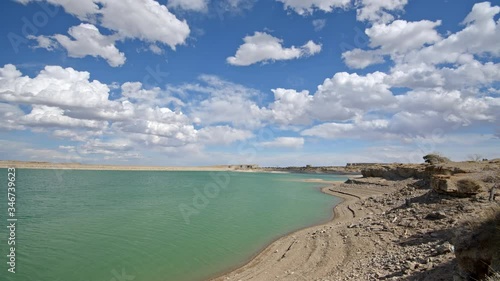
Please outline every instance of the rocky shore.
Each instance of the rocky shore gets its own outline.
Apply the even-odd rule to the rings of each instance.
[[[500,265],[499,258],[500,207],[498,202],[500,169],[500,160],[477,162],[456,162],[442,161],[408,165],[402,164],[376,165],[363,169],[363,178],[352,179],[346,183],[330,185],[323,190],[327,193],[344,198],[344,202],[335,208],[335,219],[326,224],[302,230],[282,238],[272,244],[254,259],[244,266],[214,280],[414,280],[499,280]]]

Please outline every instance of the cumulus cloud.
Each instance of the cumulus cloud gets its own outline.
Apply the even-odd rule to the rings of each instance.
[[[391,22],[395,17],[388,12],[392,11],[399,11],[403,10],[404,6],[407,4],[408,0],[359,0],[357,5],[361,6],[357,9],[357,18],[359,21],[382,22]]]
[[[45,49],[49,51],[52,51],[58,47],[56,41],[49,37],[41,35],[39,36],[37,36],[30,35],[26,37],[31,40],[36,40],[37,42],[37,44],[31,47],[36,49],[40,48]]]
[[[66,12],[75,16],[81,20],[93,24],[82,24],[69,30],[70,35],[76,40],[69,39],[66,35],[56,35],[55,39],[68,50],[69,56],[80,57],[87,55],[104,57],[112,66],[118,66],[123,64],[125,60],[124,55],[118,51],[114,45],[115,39],[138,39],[150,43],[164,44],[175,50],[176,46],[184,44],[190,33],[190,28],[185,20],[180,20],[163,5],[154,0],[82,0],[78,1],[56,0],[17,0],[24,4],[37,1],[45,1],[51,4],[63,7]],[[194,9],[200,7],[201,0],[193,0],[189,1],[173,0],[172,5]],[[50,48],[49,37],[40,36],[35,38],[38,42],[38,47]],[[96,26],[101,26],[115,32],[111,37],[100,34]]]
[[[389,24],[382,23],[374,25],[364,31],[370,39],[369,46],[377,49],[371,50],[353,49],[342,54],[343,59],[348,66],[354,68],[364,68],[372,64],[384,62],[383,55],[389,55],[396,57],[412,50],[421,49],[424,45],[434,43],[442,39],[435,28],[441,24],[440,20],[435,22],[424,20],[416,22],[409,22],[402,20],[396,20]]]
[[[4,103],[0,103],[0,118],[2,118],[2,122],[0,122],[0,130],[20,130],[24,129],[24,126],[19,123],[20,118],[22,118],[24,114],[24,112],[18,107],[10,104]]]
[[[120,35],[129,38],[136,38],[150,42],[159,42],[167,45],[174,49],[176,45],[183,44],[189,35],[190,29],[186,21],[177,19],[175,15],[170,12],[167,7],[153,0],[106,0],[103,7],[98,12],[102,16],[101,23],[102,26],[115,31]],[[128,15],[125,19],[122,15]]]
[[[247,36],[243,39],[245,43],[239,47],[235,55],[226,59],[229,64],[240,66],[246,66],[261,62],[266,62],[280,60],[287,60],[296,59],[307,56],[311,56],[320,52],[322,46],[311,41],[309,41],[301,47],[290,46],[292,47],[286,47],[282,46],[283,40],[275,37],[264,32],[255,32],[254,35]]]
[[[500,47],[496,42],[500,35],[499,21],[495,22],[495,17],[500,11],[500,6],[493,6],[488,2],[482,2],[474,5],[471,11],[464,20],[465,28],[435,43],[420,50],[408,54],[404,59],[405,62],[413,63],[422,62],[433,64],[446,63],[459,63],[461,64],[472,61],[474,55],[483,56],[483,55],[500,56]]]
[[[393,53],[400,53],[415,49],[418,49],[427,44],[435,43],[441,39],[435,28],[441,24],[440,20],[434,22],[426,20],[422,20],[417,22],[410,22],[403,20],[396,20],[389,24],[376,24],[369,28],[365,31],[370,39],[370,47],[375,48],[380,47],[381,51],[388,54]]]
[[[201,125],[215,125],[230,124],[237,128],[243,128],[247,129],[260,127],[265,119],[266,113],[255,100],[262,96],[262,93],[254,89],[248,88],[238,84],[232,83],[211,75],[203,75],[199,77],[201,84],[193,83],[169,87],[168,91],[184,95],[188,95],[193,99],[187,105],[189,109],[188,113],[194,120],[198,120]]]
[[[384,58],[382,53],[378,51],[371,51],[373,50],[368,51],[359,49],[355,49],[342,53],[342,57],[347,66],[351,68],[355,68],[362,69],[373,64],[384,63]]]
[[[357,20],[362,21],[367,21],[373,23],[385,23],[393,21],[395,16],[391,13],[402,11],[409,0],[353,0],[355,1],[347,0],[275,0],[283,3],[285,8],[293,11],[300,15],[309,15],[315,12],[324,12],[328,13],[337,8],[340,9],[348,9],[352,8],[356,9],[357,15]]]
[[[95,108],[112,107],[112,103],[109,100],[109,88],[105,85],[96,80],[90,82],[90,72],[81,71],[77,71],[72,68],[63,68],[59,66],[46,66],[36,77],[32,78],[25,76],[13,65],[9,64],[0,69],[0,101],[8,102],[54,106],[65,108]]]
[[[234,83],[213,75],[201,75],[197,81],[176,85],[171,84],[164,88],[146,88],[142,83],[130,81],[113,87],[113,98],[109,97],[112,87],[90,78],[90,73],[57,66],[48,66],[32,77],[26,76],[13,65],[0,66],[0,115],[3,119],[0,130],[26,130],[52,132],[54,136],[79,143],[86,155],[137,157],[141,147],[148,147],[169,155],[183,156],[188,153],[208,158],[202,148],[213,145],[227,145],[258,138],[258,129],[269,128],[277,132],[272,140],[256,140],[256,146],[270,148],[283,147],[300,148],[305,144],[304,137],[312,141],[316,138],[331,140],[353,138],[409,143],[415,140],[427,140],[436,135],[483,128],[488,136],[498,136],[497,124],[500,117],[500,101],[498,85],[500,78],[500,46],[493,41],[498,35],[498,15],[500,8],[489,3],[476,3],[466,18],[460,31],[444,35],[435,31],[441,22],[423,20],[415,22],[400,20],[386,22],[370,18],[370,27],[365,31],[370,39],[367,49],[354,49],[342,55],[349,67],[363,68],[390,59],[388,70],[358,73],[340,72],[334,73],[317,86],[317,90],[275,88],[268,92],[263,92]],[[321,46],[311,41],[299,47],[284,47],[282,40],[265,33],[258,32],[246,38],[232,59],[242,65],[284,59],[291,59],[320,52]],[[42,45],[49,46],[36,38],[32,38]]]
[[[20,120],[22,124],[35,127],[57,127],[61,128],[68,127],[78,127],[93,130],[99,129],[103,129],[108,126],[106,121],[101,121],[80,119],[72,118],[68,116],[64,115],[64,110],[57,107],[53,107],[42,105],[34,105],[32,111],[28,114],[22,117]]]
[[[48,50],[53,50],[56,44],[54,40],[67,50],[69,57],[82,58],[86,56],[101,57],[107,61],[110,66],[115,67],[123,65],[126,59],[124,53],[121,52],[116,48],[115,43],[116,38],[113,36],[106,36],[101,34],[97,27],[91,24],[80,24],[80,25],[72,27],[67,31],[71,38],[65,35],[57,34],[50,37],[42,36],[36,37],[38,44],[37,48],[44,48]]]
[[[177,8],[185,10],[197,11],[200,12],[207,11],[208,7],[208,0],[169,0],[167,5],[168,7]]]
[[[164,106],[164,102],[169,98],[159,97],[161,91],[157,88],[143,89],[141,83],[133,82],[124,83],[121,87],[122,98],[110,100],[108,86],[95,80],[91,82],[89,73],[56,66],[47,66],[34,77],[23,76],[21,72],[13,65],[6,65],[0,69],[0,88],[1,114],[8,119],[3,122],[7,129],[24,129],[29,127],[33,130],[48,132],[49,127],[55,137],[86,143],[105,134],[110,134],[116,136],[126,136],[137,143],[169,147],[188,145],[198,142],[197,132],[189,118],[181,112],[175,112]],[[18,104],[32,106],[31,111],[26,114],[17,107]]]
[[[304,143],[305,142],[303,138],[299,137],[280,137],[268,142],[262,142],[257,145],[264,147],[277,148],[299,148],[303,147]]]
[[[236,129],[226,125],[224,126],[210,126],[202,128],[198,131],[198,135],[199,139],[203,144],[212,145],[226,145],[230,144],[234,142],[241,141],[248,139],[254,136],[251,130],[246,130]]]
[[[275,101],[270,106],[273,118],[278,124],[306,124],[310,122],[310,118],[309,111],[313,98],[308,91],[303,91],[299,92],[289,89],[278,88],[273,90]]]
[[[466,64],[474,61],[474,56],[500,56],[500,48],[495,40],[500,37],[500,30],[499,23],[495,21],[495,17],[500,11],[500,6],[492,6],[488,1],[475,4],[463,22],[464,28],[443,38],[435,29],[442,22],[423,20],[416,22],[409,22],[402,20],[396,20],[389,24],[383,23],[375,24],[365,31],[370,41],[369,46],[375,49],[364,50],[356,49],[343,53],[342,57],[348,66],[354,68],[364,68],[370,65],[383,62],[382,56],[387,55],[399,65],[405,64],[413,66],[434,65],[443,63],[460,64]]]

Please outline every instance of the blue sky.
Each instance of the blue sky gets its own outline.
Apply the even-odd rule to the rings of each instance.
[[[500,77],[500,7],[495,2],[408,0],[269,0],[167,0],[88,0],[74,1],[52,0],[2,1],[0,71],[0,158],[37,161],[184,166],[241,163],[256,163],[262,165],[343,165],[347,162],[420,162],[425,153],[439,152],[455,160],[464,160],[474,153],[489,158],[499,157]]]

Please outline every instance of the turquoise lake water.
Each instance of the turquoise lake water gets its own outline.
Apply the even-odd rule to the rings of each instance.
[[[129,281],[203,280],[218,273],[223,272],[242,264],[273,240],[294,230],[326,221],[331,218],[333,207],[340,199],[319,192],[321,184],[300,182],[301,179],[316,178],[328,180],[346,180],[345,176],[288,174],[219,172],[174,172],[43,170],[16,169],[16,274],[7,273],[7,240],[9,233],[7,227],[7,169],[0,169],[0,268],[2,280],[23,281]]]

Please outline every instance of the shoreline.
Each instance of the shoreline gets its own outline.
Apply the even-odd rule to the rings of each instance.
[[[325,222],[301,228],[276,238],[268,244],[264,246],[245,262],[235,266],[208,279],[210,281],[235,280],[264,280],[275,279],[274,277],[280,275],[274,275],[277,271],[269,267],[269,262],[275,262],[277,253],[281,257],[278,262],[282,260],[288,253],[299,237],[304,238],[304,234],[312,232],[316,229],[327,228],[333,228],[334,226],[341,225],[354,220],[356,216],[350,211],[350,204],[355,203],[365,197],[380,194],[380,188],[375,189],[371,193],[366,188],[358,187],[351,187],[348,192],[342,186],[343,182],[322,182],[328,185],[320,188],[320,192],[339,198],[341,201],[332,208],[330,218]],[[261,279],[256,276],[263,272],[271,277]],[[267,266],[270,270],[265,271],[265,269],[259,271],[259,267]],[[282,248],[287,245],[289,245],[283,252],[276,248]],[[246,274],[250,275],[243,277],[239,275]],[[387,188],[386,191],[392,191],[392,189]],[[296,280],[308,280],[300,278]],[[320,183],[322,181],[314,181]]]
[[[289,232],[282,235],[279,235],[274,238],[270,239],[270,241],[261,247],[248,257],[249,258],[242,262],[237,265],[232,266],[230,269],[224,270],[219,273],[216,273],[207,279],[203,280],[211,281],[215,281],[221,278],[246,266],[253,261],[258,257],[268,250],[271,246],[279,240],[294,234],[294,233],[311,228],[320,226],[325,225],[335,220],[335,209],[346,201],[346,198],[339,196],[331,194],[326,191],[329,187],[328,186],[319,187],[319,192],[339,198],[340,200],[339,204],[334,205],[328,219],[322,221],[316,224],[312,224]],[[334,182],[324,182],[330,185],[335,184]],[[304,182],[310,182],[312,181],[306,180],[301,180]],[[341,180],[335,183],[342,183]],[[313,182],[319,182],[318,180]],[[345,194],[341,196],[346,196]]]
[[[149,166],[117,165],[84,164],[76,163],[61,163],[39,162],[9,161],[0,161],[0,168],[9,168],[11,167],[25,169],[50,169],[73,170],[91,170],[95,171],[99,170],[116,171],[239,171],[227,167],[231,165],[198,166]]]

